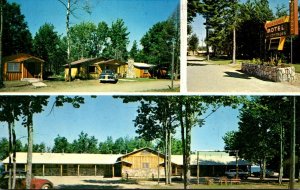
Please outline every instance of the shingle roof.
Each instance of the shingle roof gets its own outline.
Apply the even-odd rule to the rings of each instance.
[[[234,156],[229,156],[229,154],[225,152],[207,151],[203,152],[199,152],[199,159],[200,165],[234,165],[236,164],[236,160]],[[183,156],[181,155],[172,155],[171,160],[171,162],[176,164],[179,165],[183,165]],[[197,165],[197,155],[193,154],[192,156],[191,154],[191,165]],[[247,165],[251,164],[247,161],[242,159],[239,159],[238,162],[239,165]]]
[[[135,153],[143,150],[147,150],[157,154],[155,150],[148,148],[142,148],[124,155],[122,154],[90,154],[68,153],[33,153],[32,163],[39,164],[114,164],[118,162],[118,158],[124,157]],[[229,154],[224,152],[216,152],[208,151],[206,152],[199,152],[199,159],[200,165],[235,165],[236,161],[234,156],[229,156]],[[27,153],[23,152],[17,152],[16,161],[17,163],[24,164],[27,162]],[[172,155],[171,160],[173,164],[179,165],[183,165],[183,155]],[[191,157],[191,165],[197,165],[197,155],[192,154]],[[239,158],[238,163],[240,165],[250,165],[250,162]],[[7,163],[10,161],[6,158],[2,163]],[[160,156],[164,156],[161,153]]]
[[[45,61],[39,58],[28,54],[22,53],[18,54],[9,56],[3,58],[3,62],[21,62],[30,60],[36,62],[43,62]]]
[[[135,67],[142,68],[150,68],[154,66],[155,65],[144,63],[135,62],[134,65]]]
[[[120,156],[123,156],[120,154],[90,154],[68,153],[33,153],[32,159],[32,163],[39,164],[114,164]],[[23,152],[17,152],[16,158],[16,162],[22,164],[28,163],[27,162],[27,153]],[[8,158],[2,161],[4,162],[2,163],[7,163],[9,162]]]

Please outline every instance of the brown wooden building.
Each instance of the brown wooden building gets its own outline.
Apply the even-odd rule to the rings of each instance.
[[[86,154],[64,153],[33,153],[33,157],[32,161],[33,167],[33,174],[40,176],[93,176],[116,177],[142,178],[165,177],[164,164],[164,155],[150,148],[142,148],[124,155],[120,154]],[[223,176],[226,170],[236,168],[236,162],[235,157],[231,156],[224,152],[207,151],[205,152],[200,152],[199,156],[200,176]],[[172,155],[171,159],[172,165],[172,176],[182,176],[183,156],[181,155]],[[21,170],[26,170],[27,153],[18,152],[16,158],[17,168]],[[197,155],[191,155],[191,176],[197,176]],[[239,168],[246,170],[250,165],[250,163],[242,159],[238,159]],[[7,171],[9,160],[7,157],[3,162],[3,163]]]
[[[40,78],[42,81],[43,75],[43,66],[44,60],[28,54],[22,54],[24,53],[20,54],[19,54],[6,57],[3,58],[3,64],[4,62],[3,69],[3,79],[8,81],[17,80],[21,80],[27,78]]]

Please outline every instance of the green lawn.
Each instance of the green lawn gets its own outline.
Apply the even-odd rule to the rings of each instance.
[[[295,68],[296,73],[300,73],[300,63],[296,63],[298,64],[293,64],[293,65]]]

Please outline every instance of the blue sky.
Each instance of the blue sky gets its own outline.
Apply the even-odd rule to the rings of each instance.
[[[124,20],[126,26],[128,27],[130,42],[129,48],[131,48],[133,40],[137,40],[139,42],[143,35],[157,22],[166,20],[175,10],[180,0],[90,0],[90,4],[92,8],[92,13],[90,15],[81,10],[77,10],[77,18],[71,17],[70,23],[73,25],[85,21],[90,21],[97,24],[101,21],[105,21],[110,26],[112,22],[120,18]],[[21,5],[21,12],[25,15],[25,19],[32,34],[34,36],[40,27],[46,22],[54,25],[57,32],[65,35],[66,27],[66,11],[63,5],[57,0],[7,0],[10,2],[15,2]]]
[[[136,112],[138,105],[137,103],[124,104],[120,99],[115,99],[110,96],[99,96],[95,99],[85,95],[85,104],[78,109],[74,109],[71,105],[65,105],[64,107],[54,108],[54,112],[49,113],[53,102],[53,97],[43,113],[34,115],[34,143],[39,143],[43,142],[48,146],[53,146],[54,139],[58,134],[67,138],[69,142],[73,142],[74,139],[77,139],[81,131],[85,132],[90,136],[94,136],[100,141],[106,140],[107,136],[112,136],[114,140],[120,137],[133,137],[137,136],[133,121],[137,114]],[[204,127],[194,127],[192,130],[192,150],[223,150],[224,146],[222,138],[227,131],[233,130],[237,130],[238,126],[237,122],[238,110],[234,110],[230,108],[220,108],[219,110],[207,118]],[[17,138],[21,138],[22,142],[26,143],[26,138],[27,132],[25,128],[19,124],[16,125],[17,133]],[[0,138],[4,137],[8,138],[7,125],[3,123],[0,123]],[[180,133],[178,132],[174,137],[180,138]],[[209,111],[204,116],[209,115]]]
[[[205,25],[203,25],[204,21],[203,17],[200,15],[198,15],[193,21],[191,24],[193,29],[193,32],[198,36],[199,40],[199,45],[201,46],[205,45],[205,42],[204,42],[206,35],[205,29]],[[269,0],[269,4],[271,9],[272,9],[274,13],[276,9],[274,8],[278,5],[285,5],[287,9],[289,6],[289,0]],[[246,2],[246,0],[240,0],[240,2]]]

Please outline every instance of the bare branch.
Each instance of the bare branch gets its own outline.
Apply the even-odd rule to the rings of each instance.
[[[63,0],[57,0],[61,3],[62,3],[65,8],[68,9],[67,5],[64,1],[63,3]]]

